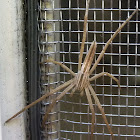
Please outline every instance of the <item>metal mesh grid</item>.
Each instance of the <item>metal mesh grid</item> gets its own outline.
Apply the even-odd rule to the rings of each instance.
[[[112,129],[117,139],[125,140],[130,139],[139,139],[140,137],[140,94],[140,85],[139,81],[140,73],[140,62],[139,29],[138,12],[129,23],[125,26],[106,51],[104,58],[103,58],[93,74],[105,71],[110,73],[119,79],[121,84],[121,90],[119,90],[116,83],[111,79],[107,77],[103,77],[98,79],[92,84],[103,107],[109,123],[112,124]],[[85,7],[86,0],[41,0],[38,2],[39,6],[39,17],[38,22],[39,36],[38,38],[40,54],[40,60],[41,62],[49,58],[51,58],[61,62],[66,65],[75,72],[77,72],[79,51],[82,38]],[[80,97],[78,93],[71,98],[68,93],[57,105],[50,114],[50,118],[46,124],[45,130],[41,131],[42,135],[42,139],[83,139],[90,139],[91,113],[85,96]],[[118,27],[134,9],[138,7],[140,1],[136,0],[91,0],[89,12],[87,41],[85,47],[85,55],[89,46],[94,39],[98,45],[95,58],[97,58],[104,45]],[[41,95],[70,79],[71,77],[69,73],[55,65],[50,63],[50,64],[41,65],[40,69],[41,75]],[[96,113],[95,124],[95,130],[94,139],[109,139],[110,135],[107,130],[106,126],[96,105],[94,105]],[[41,114],[44,115],[46,109],[53,98],[57,96],[60,92],[42,102],[42,109]]]

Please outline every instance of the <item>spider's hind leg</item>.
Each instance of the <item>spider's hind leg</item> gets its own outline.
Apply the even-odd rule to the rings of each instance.
[[[95,102],[97,105],[99,109],[106,124],[109,132],[111,135],[113,140],[114,140],[113,131],[112,133],[111,127],[110,127],[106,117],[105,114],[104,110],[101,105],[99,100],[94,90],[90,84],[88,85],[90,86],[88,86],[91,93],[95,101]]]

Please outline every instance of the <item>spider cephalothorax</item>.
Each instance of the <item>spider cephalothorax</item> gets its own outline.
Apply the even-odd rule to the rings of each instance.
[[[96,49],[96,45],[97,46],[95,41],[93,41],[86,56],[82,65],[83,66],[81,66],[83,55],[84,46],[86,38],[87,31],[87,27],[88,9],[90,0],[88,0],[86,4],[86,10],[84,20],[84,29],[83,36],[80,53],[79,57],[78,68],[78,73],[75,73],[70,69],[66,66],[59,62],[52,60],[47,60],[44,62],[42,63],[52,63],[60,65],[63,68],[71,74],[71,75],[75,77],[70,80],[59,86],[53,90],[51,92],[47,93],[40,98],[28,105],[9,119],[5,122],[7,122],[14,118],[21,113],[39,102],[53,94],[63,89],[64,89],[62,93],[57,96],[52,102],[47,109],[46,113],[43,120],[42,125],[44,128],[45,124],[45,123],[51,110],[58,100],[59,100],[68,92],[70,92],[71,97],[77,90],[81,93],[79,94],[82,95],[85,93],[87,98],[92,115],[91,126],[91,139],[93,139],[94,122],[95,114],[93,105],[92,100],[92,96],[94,100],[98,107],[101,112],[103,118],[112,137],[113,139],[113,133],[105,115],[104,111],[96,94],[93,88],[90,83],[92,81],[104,75],[108,76],[117,82],[118,86],[120,86],[119,81],[113,76],[107,72],[102,72],[93,76],[91,76],[91,75],[95,69],[102,58],[107,48],[111,42],[125,25],[132,17],[135,13],[136,13],[137,9],[133,12],[131,16],[129,16],[127,20],[120,26],[108,41],[101,52],[99,56],[93,65],[92,67],[92,64],[94,57]]]

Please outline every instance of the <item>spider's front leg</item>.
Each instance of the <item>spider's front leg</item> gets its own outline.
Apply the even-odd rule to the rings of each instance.
[[[83,35],[81,47],[80,52],[78,66],[78,71],[82,70],[81,69],[81,65],[83,56],[84,47],[86,39],[87,31],[87,22],[88,16],[89,6],[90,0],[87,0],[86,5],[86,9],[84,19],[84,24]]]
[[[104,47],[99,56],[92,68],[90,70],[90,74],[89,72],[90,76],[92,73],[96,68],[100,61],[104,55],[104,54],[108,47],[111,42],[112,40],[113,42],[113,40],[118,34],[121,30],[129,21],[135,14],[138,10],[137,8],[126,20],[126,21],[122,23],[120,27],[118,27],[118,28],[112,36],[107,42]]]

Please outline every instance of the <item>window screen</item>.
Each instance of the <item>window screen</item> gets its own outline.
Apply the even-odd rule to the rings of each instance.
[[[101,103],[113,132],[116,139],[127,140],[131,139],[138,140],[140,137],[140,66],[140,54],[139,17],[138,11],[130,21],[121,31],[109,46],[103,58],[93,73],[93,75],[103,72],[108,72],[120,80],[121,88],[119,89],[115,81],[114,81],[108,77],[104,76],[91,83]],[[52,59],[63,63],[77,74],[79,52],[82,39],[84,18],[86,0],[38,0],[38,37],[39,61],[43,62],[48,59]],[[57,103],[50,113],[45,129],[40,129],[41,136],[41,140],[54,139],[62,139],[81,140],[90,139],[91,113],[86,96],[81,97],[77,91],[73,97],[68,96],[71,93],[67,93],[62,100],[58,101]],[[139,5],[139,0],[91,0],[89,10],[87,39],[85,44],[84,55],[86,54],[92,41],[95,40],[97,43],[97,48],[95,58],[96,60],[107,41],[121,24]],[[73,77],[68,72],[56,65],[51,63],[46,63],[41,65],[40,66],[40,96],[50,91]],[[111,137],[103,120],[101,114],[93,99],[93,104],[96,114],[95,121],[94,140],[101,139],[107,140],[112,138]],[[62,91],[60,91],[41,102],[41,109],[40,113],[42,119],[49,105]]]

